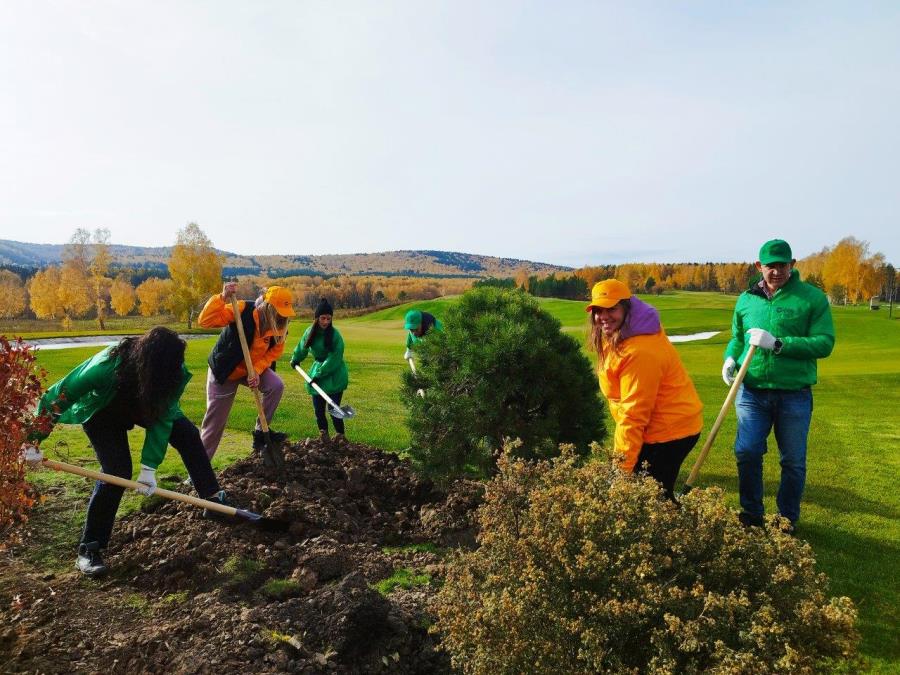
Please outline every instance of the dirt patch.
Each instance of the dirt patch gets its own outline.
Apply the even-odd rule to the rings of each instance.
[[[287,467],[283,473],[272,472],[252,458],[234,464],[221,474],[220,482],[236,505],[291,523],[288,532],[271,533],[248,524],[230,525],[204,519],[198,509],[175,502],[147,500],[144,511],[119,520],[107,558],[113,572],[105,580],[91,581],[74,572],[53,575],[27,565],[19,549],[0,562],[0,670],[7,672],[134,671],[357,673],[437,673],[449,671],[447,656],[436,650],[426,605],[443,577],[443,560],[449,548],[473,542],[471,515],[482,494],[479,484],[460,481],[444,492],[412,472],[408,464],[393,455],[358,444],[335,448],[307,439],[286,448]]]

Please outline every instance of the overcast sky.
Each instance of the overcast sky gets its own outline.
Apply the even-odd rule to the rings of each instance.
[[[195,220],[219,248],[242,253],[314,254],[417,249],[452,250],[573,265],[643,261],[754,260],[761,241],[776,236],[788,239],[799,258],[852,234],[900,264],[900,2],[543,2],[391,0],[147,2],[7,0],[0,4],[0,239],[63,244],[77,228],[109,227],[114,244],[171,245],[179,228]]]

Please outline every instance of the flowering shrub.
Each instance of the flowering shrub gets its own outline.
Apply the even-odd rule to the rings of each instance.
[[[677,506],[665,500],[657,482],[624,474],[611,462],[597,460],[580,467],[569,450],[556,460],[533,463],[502,456],[479,513],[480,549],[459,555],[450,563],[446,581],[435,601],[436,625],[455,666],[467,673],[699,673],[812,673],[833,667],[852,655],[858,641],[855,606],[847,597],[828,597],[826,575],[817,572],[810,546],[781,532],[774,516],[768,529],[743,529],[718,489],[694,490]]]
[[[33,502],[25,480],[25,467],[20,450],[30,434],[41,426],[48,424],[48,420],[35,420],[33,410],[41,392],[41,382],[46,374],[36,369],[34,353],[20,340],[10,343],[5,336],[0,336],[0,501],[0,533],[5,532],[12,524],[25,518],[26,512]]]

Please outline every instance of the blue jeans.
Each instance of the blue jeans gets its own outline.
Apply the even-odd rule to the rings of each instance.
[[[781,479],[776,501],[780,514],[794,523],[799,519],[800,503],[805,486],[806,470],[807,439],[813,406],[812,392],[809,387],[799,390],[757,389],[741,386],[736,398],[736,409],[738,425],[735,446],[738,473],[740,502],[743,511],[755,517],[763,517],[763,456],[767,450],[767,438],[773,427],[781,459]]]

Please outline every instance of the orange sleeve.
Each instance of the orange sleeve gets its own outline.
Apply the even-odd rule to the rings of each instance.
[[[234,313],[230,302],[226,304],[220,293],[216,294],[209,299],[203,308],[198,318],[198,323],[201,327],[208,328],[218,328],[227,326],[234,321]],[[243,311],[245,301],[238,301],[239,311]]]
[[[662,375],[661,365],[653,355],[645,352],[640,354],[632,353],[627,356],[620,373],[620,387],[619,418],[615,433],[615,449],[625,455],[619,466],[626,472],[632,472],[636,465],[644,440],[644,434],[653,412]]]

